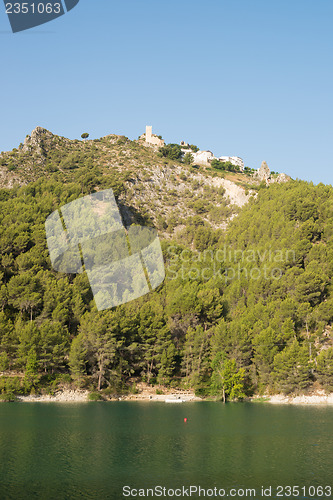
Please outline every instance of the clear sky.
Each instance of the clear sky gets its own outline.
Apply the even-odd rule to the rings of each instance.
[[[264,159],[271,169],[314,182],[333,183],[332,137],[333,107],[333,0],[327,0],[91,0],[80,0],[78,6],[64,16],[40,27],[12,35],[2,1],[0,5],[0,65],[1,69],[0,150],[8,150],[18,145],[31,130],[39,125],[66,137],[77,138],[85,131],[93,138],[115,133],[137,138],[148,124],[169,143],[184,140],[210,150],[216,155],[240,155],[249,167],[258,168]]]

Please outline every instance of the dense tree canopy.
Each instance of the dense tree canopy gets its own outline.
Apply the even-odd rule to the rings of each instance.
[[[333,340],[332,331],[333,309],[332,277],[333,265],[333,189],[329,186],[293,182],[262,189],[231,223],[226,233],[215,233],[201,223],[206,211],[204,203],[197,207],[198,216],[188,223],[194,232],[193,244],[183,246],[169,239],[162,242],[167,275],[164,283],[155,291],[134,301],[104,312],[97,312],[86,274],[62,274],[52,270],[46,243],[44,223],[48,215],[60,206],[85,194],[89,179],[82,180],[80,175],[87,175],[80,169],[77,182],[64,184],[58,181],[40,180],[23,187],[0,191],[0,210],[2,223],[0,229],[0,391],[6,394],[35,391],[46,386],[50,391],[59,378],[79,385],[116,393],[127,390],[134,380],[193,388],[199,393],[232,399],[255,393],[279,392],[294,393],[319,385],[328,391],[333,390]],[[91,189],[99,189],[99,176],[91,172]],[[104,179],[102,186],[107,187],[109,181]]]

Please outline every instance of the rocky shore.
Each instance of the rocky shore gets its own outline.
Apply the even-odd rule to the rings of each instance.
[[[202,399],[196,396],[193,391],[187,390],[174,389],[171,391],[165,388],[157,394],[156,388],[151,387],[146,384],[140,383],[138,386],[136,394],[129,394],[109,397],[103,396],[103,399],[107,401],[158,401],[163,402],[166,400],[169,402],[182,400],[183,402],[194,401],[201,401]],[[63,389],[58,391],[53,395],[38,395],[18,396],[16,401],[25,402],[30,402],[34,403],[39,402],[47,402],[72,403],[89,402],[89,391],[70,389]]]
[[[333,404],[333,393],[327,394],[323,391],[319,391],[315,393],[308,395],[292,396],[278,395],[270,396],[267,402],[274,404],[285,404],[308,405],[329,405]]]
[[[165,388],[158,393],[155,388],[143,383],[139,385],[137,393],[133,393],[124,395],[104,397],[105,401],[140,401],[175,402],[179,401],[186,402],[203,401],[204,399],[194,395],[194,391],[188,390],[174,389],[171,391]],[[333,405],[333,393],[328,394],[323,391],[316,391],[315,393],[297,396],[293,395],[288,396],[281,394],[260,397],[256,396],[248,400],[251,402],[261,402],[273,404],[313,405]],[[17,396],[17,401],[24,402],[31,402],[34,403],[39,402],[80,403],[89,401],[89,391],[77,389],[61,389],[53,395],[39,395]]]
[[[89,391],[75,390],[62,390],[57,392],[53,395],[40,395],[32,396],[34,395],[22,396],[17,396],[17,401],[24,402],[33,402],[31,403],[40,402],[49,402],[70,403],[87,402],[88,400]]]

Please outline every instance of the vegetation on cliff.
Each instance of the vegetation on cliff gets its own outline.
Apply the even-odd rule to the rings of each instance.
[[[29,146],[20,153],[2,155],[2,167],[7,169],[9,160],[26,184],[0,189],[0,211],[2,224],[0,230],[0,392],[9,399],[11,394],[36,392],[42,389],[53,391],[61,381],[111,394],[130,390],[135,380],[143,380],[151,384],[192,387],[200,394],[236,398],[255,393],[296,392],[322,387],[328,391],[333,391],[333,296],[331,279],[333,268],[333,187],[297,181],[263,187],[241,208],[231,203],[223,188],[214,186],[214,174],[206,170],[200,178],[193,167],[167,162],[151,150],[112,135],[99,141],[71,142],[53,135],[48,139],[58,147],[42,144]],[[134,301],[103,312],[97,312],[86,275],[61,274],[52,270],[47,249],[44,225],[47,216],[62,205],[90,192],[110,187],[115,191],[125,223],[136,222],[156,226],[161,235],[166,271],[166,281],[155,291]],[[35,167],[30,163],[36,157]]]

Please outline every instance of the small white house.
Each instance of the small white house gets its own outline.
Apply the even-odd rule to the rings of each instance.
[[[244,171],[244,162],[240,157],[232,156],[222,156],[218,158],[221,162],[229,162],[233,164],[234,165],[239,167],[241,171]]]
[[[190,153],[192,154],[194,161],[194,163],[203,164],[208,164],[215,158],[212,152],[210,151],[199,151],[195,153],[193,152]]]

